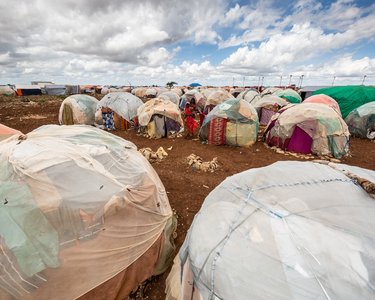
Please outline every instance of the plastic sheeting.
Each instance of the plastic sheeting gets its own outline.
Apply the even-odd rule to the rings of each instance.
[[[213,120],[218,118],[227,119],[227,127],[222,129],[226,131],[226,144],[237,146],[250,146],[257,140],[257,136],[259,125],[258,116],[253,106],[244,100],[234,99],[230,99],[216,106],[205,118],[200,131],[199,135],[202,140],[208,140],[208,127]]]
[[[285,99],[291,103],[299,103],[303,100],[302,99],[298,92],[292,89],[281,89],[283,90],[278,90],[273,93],[275,95]]]
[[[349,130],[352,135],[357,136],[362,138],[375,139],[375,101],[364,104],[353,111],[346,117],[345,121],[348,125]]]
[[[337,113],[337,112],[328,106],[314,103],[304,103],[296,105],[289,105],[285,107],[272,117],[272,119],[265,131],[268,142],[274,138],[277,138],[287,151],[286,141],[291,138],[294,131],[297,126],[304,131],[311,137],[313,141],[311,149],[311,153],[319,155],[332,155],[335,157],[340,158],[348,152],[349,131],[347,126],[343,119]]]
[[[61,126],[52,125],[41,127],[28,134],[26,140],[18,140],[16,136],[0,143],[0,195],[2,203],[0,222],[0,262],[2,266],[0,281],[0,288],[16,298],[49,299],[75,299],[117,275],[131,265],[158,241],[163,240],[158,269],[163,271],[173,249],[170,239],[172,222],[172,213],[164,187],[158,176],[150,164],[137,150],[135,145],[125,140],[90,126]]]
[[[369,102],[375,101],[375,87],[370,86],[366,86],[360,85],[362,86],[338,86],[320,89],[313,92],[313,95],[320,94],[324,94],[329,96],[335,99],[338,103],[340,107],[341,112],[344,119],[347,117],[350,112],[362,105]]]
[[[98,102],[98,99],[88,95],[78,94],[67,97],[62,103],[59,110],[59,124],[69,125],[78,124],[94,125],[95,121],[95,114]]]
[[[167,299],[193,300],[200,299],[230,299],[235,300],[262,299],[266,300],[333,299],[349,300],[354,299],[375,299],[375,232],[375,204],[374,197],[367,193],[350,178],[346,175],[348,171],[375,183],[375,172],[351,166],[330,164],[326,165],[310,162],[280,161],[269,166],[246,171],[230,177],[225,180],[208,195],[192,224],[167,281]]]
[[[101,110],[102,107],[106,107],[111,109],[123,118],[129,122],[137,116],[137,111],[139,107],[143,105],[143,103],[141,99],[127,92],[114,92],[106,95],[98,102],[97,106],[97,110]]]

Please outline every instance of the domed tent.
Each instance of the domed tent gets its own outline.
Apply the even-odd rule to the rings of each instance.
[[[252,89],[248,89],[246,90],[241,92],[236,98],[238,99],[242,99],[252,104],[255,103],[260,100],[261,96],[260,95],[256,90]]]
[[[113,92],[106,95],[98,102],[97,107],[97,113],[96,117],[98,125],[101,124],[101,108],[107,108],[111,109],[114,113],[114,125],[116,129],[127,130],[131,125],[131,123],[138,123],[134,120],[137,116],[137,109],[143,104],[142,100],[128,92]]]
[[[375,101],[364,104],[354,110],[345,118],[345,122],[348,124],[349,131],[352,135],[373,140],[375,139]]]
[[[0,143],[0,195],[2,202],[0,213],[1,246],[0,257],[3,267],[1,271],[0,298],[4,299],[5,293],[17,298],[38,299],[123,299],[144,280],[165,270],[173,248],[171,234],[175,225],[165,189],[157,174],[149,163],[138,151],[134,144],[94,127],[81,125],[69,126],[50,125],[41,127],[28,134],[26,139],[20,142],[16,137]]]
[[[349,145],[349,133],[348,128],[343,119],[331,107],[314,103],[303,103],[296,105],[289,105],[280,110],[272,119],[265,131],[266,142],[271,146],[275,146],[291,152],[306,153],[310,153],[318,155],[330,155],[339,158],[347,154]]]
[[[350,112],[362,105],[369,102],[375,101],[375,87],[367,86],[334,86],[336,87],[331,87],[317,90],[313,92],[313,95],[320,94],[324,94],[329,96],[336,100],[339,106],[344,120]]]
[[[298,92],[292,89],[282,89],[274,92],[273,95],[283,98],[289,102],[292,103],[299,103],[303,100],[302,99]]]
[[[341,113],[340,108],[337,102],[332,98],[331,97],[324,94],[318,94],[309,97],[304,100],[303,103],[318,103],[330,106],[332,108],[341,116]]]
[[[168,136],[172,133],[176,133],[180,131],[181,127],[183,127],[183,121],[181,117],[181,113],[177,105],[168,100],[154,98],[145,103],[139,107],[137,112],[139,121],[139,125],[143,127],[142,129],[146,131],[149,137],[154,138],[159,138]]]
[[[206,103],[206,99],[204,95],[197,90],[195,89],[191,89],[193,90],[188,90],[181,98],[181,100],[179,104],[179,108],[182,110],[184,109],[187,102],[191,103],[190,102],[194,99],[194,100],[199,111],[203,112]]]
[[[168,100],[172,102],[177,105],[179,105],[180,100],[180,96],[175,92],[171,91],[163,91],[158,97],[158,98]]]
[[[275,93],[277,91],[283,90],[282,88],[278,87],[269,87],[265,88],[261,93],[261,96],[267,95],[271,95]]]
[[[144,93],[144,96],[147,98],[154,98],[156,97],[158,93],[158,89],[156,88],[150,87],[146,89]]]
[[[310,162],[280,161],[266,167],[252,169],[227,178],[207,196],[199,212],[195,217],[166,282],[166,300],[217,299],[246,300],[251,299],[284,300],[297,299],[374,299],[373,280],[375,276],[375,261],[373,255],[375,251],[375,234],[373,229],[375,225],[375,199],[357,184],[360,180],[353,180],[354,175],[375,183],[375,172],[351,166],[330,164],[326,165]]]
[[[216,105],[220,104],[229,99],[235,99],[235,97],[231,94],[225,90],[221,89],[217,90],[214,90],[208,93],[207,99],[205,105],[205,110],[204,108],[205,114],[208,114]]]
[[[256,143],[259,125],[257,114],[255,110],[250,104],[243,100],[235,99],[230,99],[216,106],[205,118],[199,133],[200,139],[206,141],[210,144],[221,145],[226,144],[236,146],[242,146],[246,147]]]
[[[14,135],[22,135],[22,132],[19,131],[15,129],[9,127],[0,123],[0,141],[4,140]]]
[[[89,125],[94,125],[95,121],[95,114],[98,102],[98,100],[92,96],[81,94],[75,94],[77,95],[72,95],[66,98],[62,103],[59,110],[59,123],[62,125],[84,124]]]
[[[139,87],[135,88],[130,92],[134,95],[142,99],[143,98],[145,97],[145,93],[147,89],[146,87]]]
[[[254,108],[257,110],[258,116],[260,120],[260,125],[267,125],[271,118],[280,108],[285,106],[289,104],[286,100],[277,96],[268,94],[266,95],[265,95],[261,98],[255,103],[254,104]]]

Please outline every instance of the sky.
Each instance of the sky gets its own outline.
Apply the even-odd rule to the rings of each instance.
[[[196,81],[204,85],[273,85],[286,84],[306,85],[375,84],[375,1],[353,1],[349,0],[329,1],[305,0],[285,1],[175,0],[20,0],[14,1],[0,0],[0,84],[28,84],[32,81],[50,81],[60,84],[160,85],[173,81],[183,86]]]

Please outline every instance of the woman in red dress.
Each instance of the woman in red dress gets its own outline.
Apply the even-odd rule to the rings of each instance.
[[[186,103],[184,111],[185,117],[185,121],[187,129],[188,135],[195,136],[198,128],[198,123],[195,119],[194,111],[189,102],[187,103]]]

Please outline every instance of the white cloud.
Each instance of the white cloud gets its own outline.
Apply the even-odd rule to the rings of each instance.
[[[337,75],[357,77],[363,73],[374,74],[374,54],[369,53],[359,56],[357,51],[366,52],[361,42],[375,43],[375,4],[365,6],[351,0],[341,0],[331,3],[314,0],[300,0],[292,4],[282,5],[276,1],[250,1],[245,5],[226,0],[194,0],[190,1],[176,0],[79,0],[62,0],[58,1],[38,0],[20,0],[13,3],[0,0],[0,65],[1,83],[40,80],[71,83],[127,84],[128,80],[135,84],[163,83],[172,80],[182,83],[197,81],[209,84],[231,84],[233,78],[253,75],[255,84],[260,73],[276,79],[282,74],[306,74],[305,79]],[[225,58],[218,64],[211,63],[219,60],[218,55]],[[229,47],[236,47],[231,54]]]
[[[256,72],[274,72],[282,70],[288,67],[288,65],[305,61],[322,53],[325,53],[341,47],[348,46],[362,39],[375,37],[375,18],[368,16],[351,25],[347,31],[342,33],[331,33],[325,34],[321,28],[314,27],[307,23],[294,25],[289,32],[274,35],[266,41],[261,43],[258,48],[242,47],[238,49],[227,58],[222,61],[222,65],[228,68],[239,69],[250,68]]]

